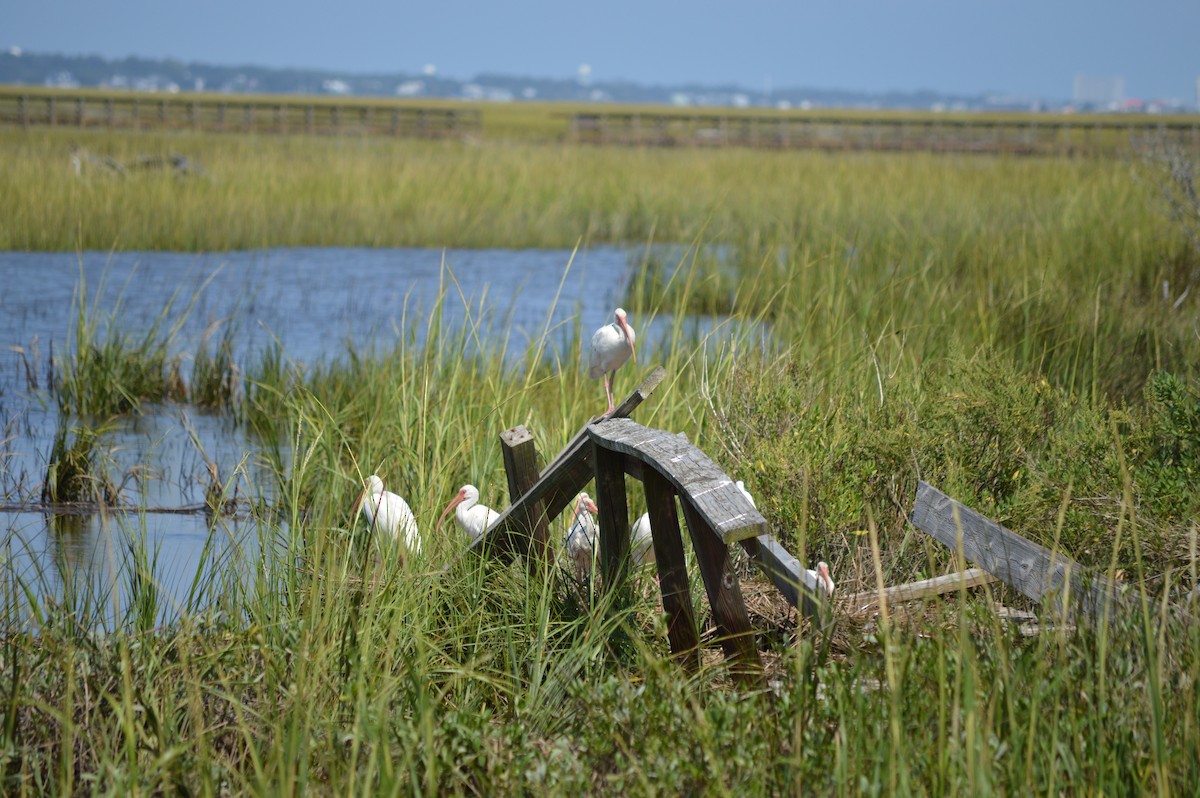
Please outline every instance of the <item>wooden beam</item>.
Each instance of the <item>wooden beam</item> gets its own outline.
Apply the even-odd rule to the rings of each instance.
[[[1121,607],[1123,601],[1116,589],[1099,578],[1088,579],[1084,567],[1063,554],[1052,551],[1009,530],[956,501],[927,483],[920,481],[911,520],[914,525],[966,559],[976,564],[1036,602],[1049,601],[1056,612],[1072,615],[1077,611],[1094,618],[1111,609]]]
[[[804,616],[815,619],[820,618],[823,609],[827,607],[826,594],[813,575],[771,535],[762,535],[740,541],[743,548],[751,558],[766,574],[791,605],[798,608]]]
[[[521,498],[509,506],[483,535],[470,545],[471,550],[478,551],[486,550],[506,560],[512,556],[514,543],[513,536],[520,533],[525,503],[542,502],[546,519],[552,520],[573,502],[576,496],[594,476],[591,444],[585,426],[546,467],[537,481]],[[614,411],[613,417],[627,417],[665,380],[666,371],[658,365],[643,381]]]
[[[887,588],[881,592],[889,604],[916,600],[963,589],[967,589],[997,581],[997,577],[979,568],[972,568],[964,571]],[[850,597],[848,601],[851,613],[868,609],[879,604],[881,593],[877,590],[861,592]]]
[[[699,449],[675,434],[645,427],[627,418],[609,418],[588,426],[588,433],[596,447],[624,454],[656,470],[671,482],[683,502],[693,507],[705,522],[705,528],[713,531],[723,545],[769,533],[765,519],[718,465]]]
[[[708,596],[710,606],[727,659],[733,662],[733,674],[745,682],[757,683],[761,677],[762,669],[754,637],[737,576],[728,557],[728,548],[708,525],[705,519],[688,501],[680,501]]]
[[[500,439],[510,498],[510,502],[514,503],[532,487],[539,477],[536,459],[536,446],[532,435],[525,426],[520,425],[501,433]],[[549,527],[542,502],[538,501],[524,504],[524,533],[517,544],[518,552],[529,557],[530,570],[550,563],[552,559],[549,548]]]
[[[630,541],[630,527],[625,489],[625,474],[622,454],[598,449],[595,453],[595,487],[599,516],[601,571],[604,592],[608,592],[620,588],[628,569]]]
[[[652,539],[664,610],[667,617],[669,639],[673,656],[689,670],[696,671],[699,667],[699,635],[690,593],[690,585],[676,507],[675,494],[671,484],[653,469],[646,469],[644,484],[646,500],[652,531]]]

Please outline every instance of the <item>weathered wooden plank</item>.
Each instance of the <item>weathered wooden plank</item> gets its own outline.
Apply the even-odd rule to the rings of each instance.
[[[729,661],[733,662],[733,673],[744,681],[758,682],[762,671],[761,663],[755,643],[754,635],[736,574],[729,559],[727,547],[707,524],[706,520],[688,501],[681,501],[682,507],[722,646]]]
[[[771,535],[761,535],[740,541],[743,548],[751,558],[767,575],[783,596],[806,617],[818,619],[825,604],[825,592],[812,574]]]
[[[509,506],[492,525],[485,534],[471,544],[471,550],[479,551],[485,548],[496,556],[507,558],[512,555],[513,536],[527,534],[522,524],[525,503],[543,502],[546,519],[554,519],[573,502],[576,496],[594,476],[592,445],[585,427],[568,444],[543,470],[539,479],[520,499]],[[643,381],[613,412],[612,417],[627,417],[665,380],[666,371],[659,365]]]
[[[1116,590],[1099,579],[1087,579],[1084,567],[1068,557],[1026,539],[961,504],[922,480],[918,485],[917,497],[911,516],[912,524],[954,551],[961,551],[962,555],[1028,597],[1039,602],[1049,601],[1056,612],[1072,615],[1077,610],[1096,618],[1103,610],[1119,608],[1123,601]]]
[[[676,507],[674,490],[669,482],[655,470],[647,468],[643,482],[652,531],[652,539],[664,610],[667,617],[668,636],[674,657],[690,670],[695,671],[699,666],[699,636],[690,594],[690,585]]]
[[[588,426],[588,433],[596,446],[628,455],[656,469],[672,483],[682,500],[693,506],[722,543],[727,544],[769,533],[765,519],[725,473],[703,452],[676,434],[645,427],[627,418],[609,418]]]
[[[595,453],[595,482],[596,500],[599,512],[599,541],[602,583],[605,592],[621,588],[629,566],[630,526],[625,488],[625,475],[621,454],[598,449]]]
[[[516,502],[538,480],[539,474],[536,459],[536,446],[531,433],[522,425],[504,431],[500,436],[503,458],[511,502]],[[531,533],[517,544],[521,554],[529,555],[530,570],[552,562],[549,547],[549,528],[542,501],[524,504],[524,526]]]
[[[889,604],[916,600],[927,597],[975,587],[997,581],[997,577],[980,568],[972,568],[964,571],[886,588],[882,594]],[[880,591],[863,591],[850,597],[848,602],[851,612],[856,612],[871,608],[880,603]]]

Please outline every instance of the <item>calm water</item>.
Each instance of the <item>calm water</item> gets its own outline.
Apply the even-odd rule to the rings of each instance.
[[[108,599],[92,622],[110,625],[126,601],[128,540],[141,538],[158,557],[157,571],[172,602],[158,611],[163,621],[173,618],[184,604],[206,545],[253,552],[258,531],[247,521],[221,517],[212,528],[205,516],[155,513],[65,518],[14,508],[38,499],[58,419],[53,400],[45,391],[50,355],[66,353],[80,287],[86,285],[88,305],[103,319],[115,310],[120,328],[135,335],[149,330],[175,295],[174,321],[194,296],[198,297],[173,343],[180,353],[194,352],[206,334],[234,318],[234,354],[244,362],[278,340],[288,358],[305,364],[336,359],[348,349],[386,351],[438,305],[450,325],[471,317],[485,346],[504,346],[515,360],[549,325],[555,346],[579,346],[574,325],[588,332],[609,320],[628,279],[629,254],[617,248],[551,251],[322,248],[203,254],[151,253],[0,253],[0,501],[8,507],[0,511],[1,624],[23,623],[29,606],[13,587],[13,574],[36,595],[60,599],[71,585]],[[222,464],[246,463],[238,479],[242,496],[261,497],[270,492],[259,472],[254,443],[224,419],[171,405],[119,420],[100,446],[106,470],[123,484],[121,501],[137,506],[176,508],[201,504],[208,481],[206,459]],[[650,325],[634,318],[646,364],[652,362],[655,337],[671,323],[663,318]]]

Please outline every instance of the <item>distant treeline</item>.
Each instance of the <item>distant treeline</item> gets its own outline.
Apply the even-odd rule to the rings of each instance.
[[[241,65],[228,66],[134,57],[119,59],[8,51],[0,54],[0,83],[76,88],[124,88],[148,91],[209,91],[264,94],[328,94],[473,99],[502,101],[541,100],[729,106],[840,107],[927,109],[937,106],[964,109],[1014,108],[1019,104],[987,95],[948,95],[931,91],[868,93],[802,87],[782,88],[767,92],[731,85],[645,85],[627,81],[586,81],[570,78],[541,78],[485,73],[466,79],[411,72],[360,74],[338,71]]]

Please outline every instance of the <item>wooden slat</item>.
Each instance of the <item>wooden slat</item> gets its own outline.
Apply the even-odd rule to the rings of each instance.
[[[997,577],[980,568],[973,568],[960,572],[886,588],[882,594],[889,604],[914,600],[975,587],[997,581]],[[848,604],[853,613],[873,607],[880,603],[880,591],[863,591],[850,597]]]
[[[740,541],[743,548],[751,558],[767,575],[776,587],[792,606],[797,608],[808,618],[818,618],[826,604],[826,594],[813,575],[771,535],[761,535]]]
[[[511,503],[517,501],[537,480],[539,476],[536,459],[536,447],[531,433],[522,424],[501,433],[500,438]],[[525,511],[524,525],[532,534],[524,540],[520,553],[527,555],[532,554],[529,560],[531,570],[540,565],[544,566],[552,561],[549,549],[549,527],[542,502],[531,502],[524,505]]]
[[[546,518],[552,520],[574,501],[575,497],[594,476],[592,448],[585,426],[543,470],[539,479],[519,500],[508,507],[485,533],[469,547],[476,552],[484,548],[503,559],[511,556],[514,534],[525,534],[521,521],[526,503],[543,502]],[[665,379],[666,371],[659,365],[643,381],[613,412],[612,417],[616,418],[629,416]]]
[[[1060,553],[1054,552],[1009,530],[956,501],[922,480],[918,485],[917,497],[911,516],[912,524],[954,551],[961,551],[962,555],[1034,601],[1050,601],[1055,612],[1072,614],[1077,610],[1096,618],[1104,609],[1120,607],[1122,600],[1116,590],[1099,579],[1086,579],[1083,566]],[[1069,592],[1071,606],[1064,605],[1064,590]]]
[[[699,635],[690,593],[690,584],[676,508],[675,495],[671,484],[654,469],[646,469],[644,483],[646,500],[652,531],[652,538],[664,610],[667,617],[668,635],[673,656],[693,672],[699,668]]]
[[[683,501],[692,506],[724,545],[769,533],[766,521],[729,477],[703,452],[675,434],[645,427],[627,418],[609,418],[590,425],[587,431],[596,446],[628,455],[656,469],[670,481]]]
[[[690,502],[682,500],[681,504],[709,600],[710,607],[726,657],[733,663],[733,673],[744,681],[756,682],[761,674],[761,663],[737,576],[728,557],[728,548],[708,525],[706,520]]]
[[[595,453],[595,481],[596,501],[599,512],[599,542],[603,590],[607,592],[623,588],[622,584],[629,567],[630,527],[626,494],[624,468],[621,454],[598,449]]]

